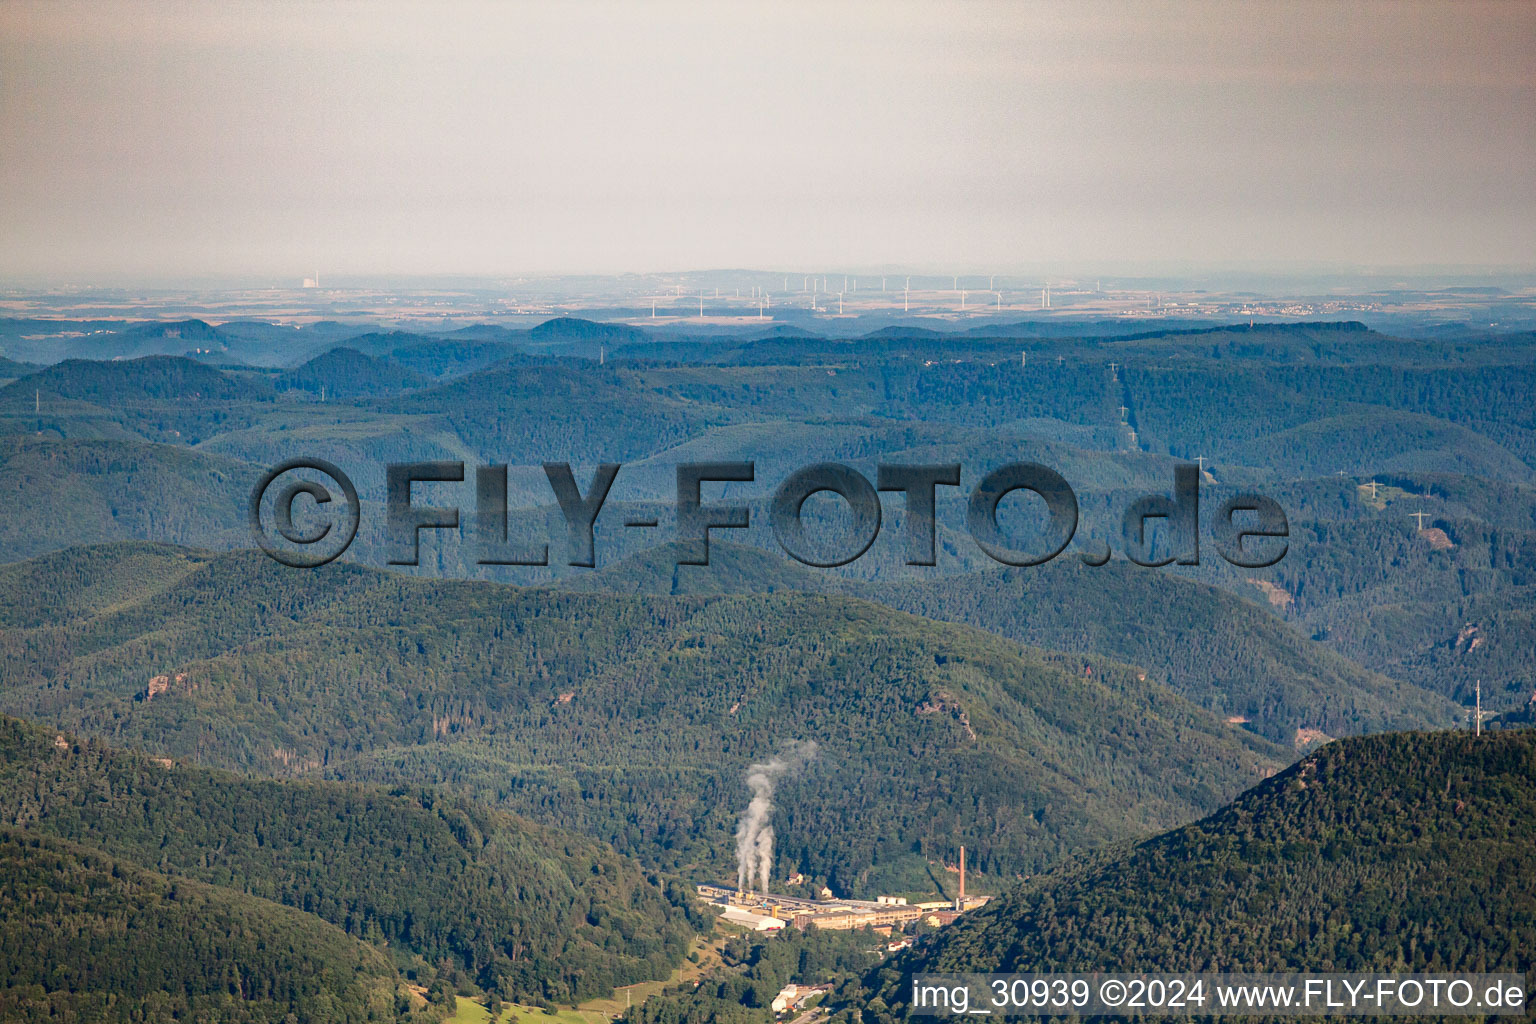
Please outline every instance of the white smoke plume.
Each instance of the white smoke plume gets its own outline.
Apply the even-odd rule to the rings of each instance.
[[[773,799],[775,786],[779,779],[800,769],[817,755],[817,746],[813,740],[791,743],[783,753],[764,763],[754,763],[748,767],[745,782],[753,796],[741,818],[736,832],[738,872],[738,890],[745,891],[757,879],[761,891],[768,891],[773,857],[774,831],[770,823],[774,807]]]

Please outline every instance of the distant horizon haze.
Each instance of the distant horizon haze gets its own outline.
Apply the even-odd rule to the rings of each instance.
[[[1536,4],[1487,2],[1107,3],[687,3],[316,4],[11,0],[0,16],[0,284],[345,278],[689,273],[677,267],[761,267],[809,273],[920,266],[932,273],[1048,273],[1134,276],[1531,273],[1536,260]]]

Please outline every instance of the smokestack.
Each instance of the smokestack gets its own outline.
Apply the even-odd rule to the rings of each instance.
[[[962,844],[960,848],[959,875],[959,896],[962,901],[965,896],[965,877],[966,867],[965,848]]]

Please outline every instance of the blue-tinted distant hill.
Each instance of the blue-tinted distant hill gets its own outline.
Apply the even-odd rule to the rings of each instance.
[[[273,382],[277,389],[301,391],[318,398],[343,399],[391,395],[417,389],[431,383],[430,378],[398,364],[392,360],[372,357],[350,347],[340,347],[329,351],[277,377]]]
[[[136,359],[102,361],[66,360],[0,388],[0,432],[56,439],[123,439],[191,445],[276,412],[273,388],[260,372],[219,370],[194,359],[176,356],[149,356]]]
[[[494,339],[460,338],[451,336],[442,338],[426,338],[391,349],[389,356],[393,362],[419,373],[436,378],[448,378],[460,376],[515,357],[525,350],[521,345]]]
[[[809,364],[822,361],[913,359],[920,360],[1019,361],[1021,351],[1034,359],[1125,363],[1131,359],[1253,361],[1298,365],[1419,364],[1506,364],[1528,362],[1529,348],[1507,338],[1403,338],[1382,333],[1357,322],[1318,322],[1203,325],[1184,324],[1148,330],[1141,324],[1063,321],[1043,324],[983,325],[961,331],[946,331],[914,325],[894,325],[852,338],[836,338],[790,329],[735,336],[715,336],[686,341],[657,338],[624,347],[620,354],[632,358],[723,364]]]
[[[270,386],[253,378],[229,375],[193,359],[162,355],[130,359],[102,361],[71,359],[53,365],[0,389],[0,410],[8,412],[33,408],[37,391],[44,399],[58,398],[94,404],[108,409],[156,402],[209,403],[267,400],[273,395]]]
[[[82,341],[79,354],[96,358],[121,359],[152,355],[181,355],[193,351],[220,353],[228,351],[230,339],[219,329],[200,319],[190,319],[176,322],[151,322],[133,326],[113,336],[105,336],[93,341]]]
[[[6,340],[6,351],[37,362],[52,363],[68,359],[110,360],[135,358],[152,355],[196,355],[229,362],[261,362],[251,358],[240,335],[229,333],[203,320],[194,318],[176,321],[156,321],[129,323],[118,321],[73,323],[56,321],[39,325],[24,336]]]
[[[551,460],[622,461],[652,454],[732,417],[729,412],[656,394],[628,373],[588,361],[510,360],[431,389],[375,403],[381,412],[436,415],[473,450],[489,461],[534,463]]]
[[[288,367],[342,344],[346,338],[359,333],[360,328],[333,321],[322,321],[306,324],[280,324],[252,318],[242,318],[219,323],[218,330],[227,344],[226,353],[229,359],[246,365],[266,367]]]
[[[644,330],[620,324],[602,323],[571,317],[562,317],[547,321],[528,332],[527,343],[531,350],[554,354],[598,358],[601,349],[613,350],[623,345],[647,342],[651,338]]]
[[[0,379],[10,379],[19,378],[35,372],[42,367],[38,364],[21,362],[0,357]]]
[[[348,336],[343,346],[376,358],[386,358],[399,348],[418,345],[433,341],[432,336],[403,330],[391,330],[387,331],[366,331]]]
[[[893,325],[870,332],[855,340],[908,339],[932,340],[947,337],[946,333],[929,328],[904,325]]]
[[[1263,361],[1134,361],[1123,362],[1114,388],[1143,444],[1236,465],[1272,464],[1279,475],[1301,477],[1338,470],[1351,474],[1381,470],[1424,472],[1458,471],[1456,459],[1466,459],[1471,471],[1505,480],[1528,481],[1536,468],[1536,367],[1529,363],[1504,365],[1394,365],[1286,366]]]
[[[485,338],[477,336],[461,336],[461,332],[438,336],[405,331],[365,333],[348,338],[344,346],[374,358],[387,359],[400,366],[430,378],[448,378],[460,376],[505,360],[525,351],[523,346],[503,338]]]

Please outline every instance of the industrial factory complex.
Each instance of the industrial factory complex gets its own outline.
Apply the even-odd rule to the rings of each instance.
[[[953,900],[913,903],[902,897],[880,896],[872,901],[834,898],[829,890],[823,888],[820,899],[814,900],[714,885],[698,885],[697,890],[701,898],[720,908],[726,921],[760,931],[774,931],[785,927],[848,930],[867,927],[899,929],[920,921],[935,925],[948,924],[964,911],[983,905],[989,897],[966,895],[965,890],[965,853],[961,847],[958,894]]]

